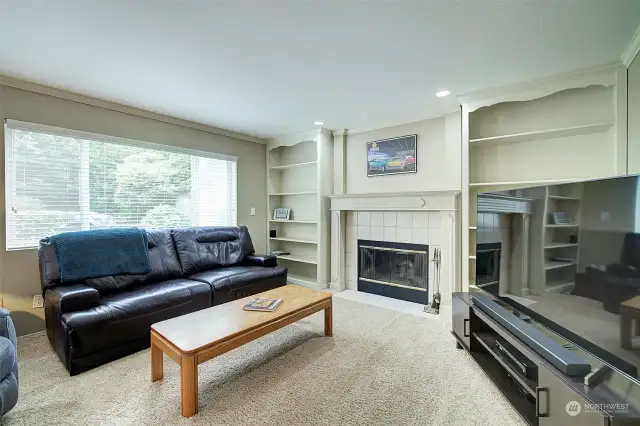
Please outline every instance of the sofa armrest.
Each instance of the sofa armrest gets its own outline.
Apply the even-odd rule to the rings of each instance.
[[[99,292],[95,289],[82,284],[77,284],[73,285],[50,287],[45,291],[45,305],[48,305],[59,315],[70,312],[79,311],[89,309],[98,305],[100,297]]]
[[[259,255],[254,254],[246,256],[244,264],[252,266],[273,267],[277,267],[277,257],[274,255]]]
[[[10,314],[8,310],[4,308],[0,308],[0,336],[7,338],[13,344],[14,348],[17,348],[17,344],[16,331],[12,320]]]

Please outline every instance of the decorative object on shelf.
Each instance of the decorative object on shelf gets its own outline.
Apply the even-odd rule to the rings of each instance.
[[[274,214],[273,219],[276,220],[289,220],[290,216],[290,209],[286,208],[277,208],[274,210]]]
[[[569,236],[569,242],[572,244],[577,244],[578,242],[578,235],[576,234],[574,234]]]
[[[277,234],[276,230],[270,230],[270,238],[274,238],[278,235]]]
[[[274,250],[270,252],[270,254],[278,256],[285,255],[290,255],[290,253],[286,251],[282,250]]]
[[[553,224],[560,225],[571,225],[572,221],[571,217],[568,213],[564,212],[555,212],[551,213],[553,221]]]
[[[386,175],[417,172],[417,134],[375,141],[366,143],[367,157],[367,177],[382,175]]]

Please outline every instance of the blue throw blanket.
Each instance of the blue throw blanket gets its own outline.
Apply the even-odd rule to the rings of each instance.
[[[150,263],[147,242],[147,234],[144,230],[137,228],[113,228],[96,230],[63,233],[50,237],[50,241],[54,247],[60,272],[61,282],[66,282],[119,274],[144,274],[150,272]]]

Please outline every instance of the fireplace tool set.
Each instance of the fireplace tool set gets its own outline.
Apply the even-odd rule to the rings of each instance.
[[[424,312],[432,314],[439,314],[440,303],[441,299],[440,288],[440,275],[441,255],[441,251],[439,248],[435,248],[433,254],[433,258],[431,261],[434,265],[435,270],[434,273],[434,279],[435,289],[433,297],[431,304],[424,307]]]

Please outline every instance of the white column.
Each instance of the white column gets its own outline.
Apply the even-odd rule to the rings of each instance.
[[[333,149],[333,194],[346,194],[346,153],[347,133],[347,129],[342,129],[344,130],[334,132]]]
[[[456,273],[455,274],[456,260],[456,224],[455,220],[456,214],[452,211],[443,211],[441,214],[441,237],[442,263],[440,269],[440,289],[442,303],[451,303],[452,293],[455,289]]]
[[[345,258],[345,232],[346,212],[337,210],[335,211],[331,211],[331,277],[330,288],[336,291],[340,291],[344,290],[346,286],[345,267],[346,263]]]

